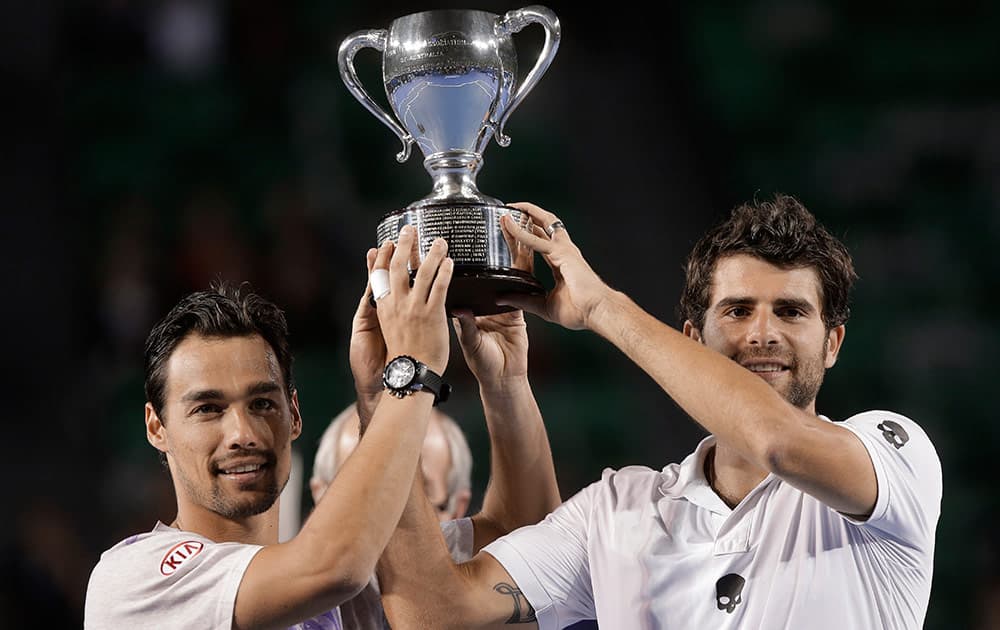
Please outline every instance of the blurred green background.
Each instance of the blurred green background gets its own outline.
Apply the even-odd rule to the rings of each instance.
[[[287,310],[306,429],[297,446],[308,467],[326,422],[352,399],[346,355],[350,318],[365,281],[363,257],[380,216],[429,193],[431,181],[416,158],[396,164],[397,139],[349,95],[337,72],[335,48],[353,30],[387,27],[395,16],[431,8],[478,8],[502,14],[518,4],[439,2],[435,4],[178,0],[96,0],[26,6],[8,11],[0,57],[4,81],[3,236],[8,397],[4,417],[9,505],[0,530],[0,626],[80,627],[86,578],[103,548],[174,515],[173,492],[143,436],[142,342],[151,325],[181,296],[218,278],[248,282]],[[680,3],[654,8],[618,3],[588,10],[575,3],[547,3],[560,17],[564,40],[551,68],[507,123],[511,147],[488,146],[479,188],[506,201],[531,200],[560,215],[597,272],[655,315],[674,325],[684,257],[700,233],[740,201],[781,192],[795,195],[851,247],[860,276],[844,351],[820,394],[818,410],[836,419],[877,407],[914,417],[929,432],[943,462],[945,489],[927,628],[1000,628],[1000,556],[997,539],[1000,426],[991,407],[1000,337],[992,317],[998,305],[1000,218],[1000,4],[873,3],[762,0]],[[565,331],[530,317],[532,381],[549,428],[564,499],[600,476],[602,468],[641,463],[657,468],[684,457],[704,434],[639,370],[593,334]],[[456,348],[448,373],[457,390],[448,410],[466,428],[476,459],[474,483],[479,501],[488,471],[488,447],[476,388]],[[382,98],[378,53],[363,50],[355,62],[370,92]],[[532,27],[515,36],[523,77],[541,46],[541,29]]]

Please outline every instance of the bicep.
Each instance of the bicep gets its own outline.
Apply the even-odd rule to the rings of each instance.
[[[516,582],[500,562],[488,553],[479,553],[473,560],[458,567],[465,579],[473,596],[471,600],[475,617],[471,620],[474,628],[498,628],[512,624],[522,624],[526,628],[537,628],[535,611]]]
[[[878,497],[878,483],[872,459],[860,438],[851,431],[837,424],[816,418],[815,422],[806,423],[795,431],[786,433],[770,458],[772,471],[783,480],[805,492],[836,511],[862,519],[872,514]]]
[[[298,558],[295,546],[291,543],[267,546],[260,550],[247,567],[238,590],[233,615],[233,628],[243,630],[251,628],[284,628],[325,613],[356,594],[358,580],[336,579],[332,571],[320,573],[308,569],[310,563],[303,558]]]
[[[479,553],[470,561],[457,565],[450,563],[446,566],[433,568],[434,579],[420,579],[418,587],[411,576],[396,576],[396,580],[384,580],[381,573],[382,603],[392,627],[397,630],[421,629],[429,627],[444,629],[498,629],[511,624],[520,624],[526,628],[538,628],[534,621],[534,611],[511,576],[498,561],[487,553]]]

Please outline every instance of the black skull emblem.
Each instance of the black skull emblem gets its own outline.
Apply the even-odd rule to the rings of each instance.
[[[742,602],[742,592],[745,582],[744,578],[737,574],[727,574],[718,580],[716,585],[717,595],[717,606],[719,610],[726,610],[727,613],[731,613],[735,610],[736,606]]]
[[[897,423],[892,421],[884,421],[876,426],[882,433],[884,438],[891,444],[898,449],[907,443],[909,439],[907,432]]]

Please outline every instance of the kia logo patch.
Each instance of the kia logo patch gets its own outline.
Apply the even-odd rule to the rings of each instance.
[[[201,542],[192,540],[179,543],[170,549],[166,554],[161,562],[160,569],[162,575],[169,576],[176,572],[181,565],[201,552],[205,545]]]

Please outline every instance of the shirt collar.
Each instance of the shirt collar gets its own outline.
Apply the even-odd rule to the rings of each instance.
[[[699,506],[720,514],[727,514],[731,511],[709,485],[704,473],[705,459],[710,449],[716,445],[716,437],[709,435],[700,442],[694,451],[690,454],[679,464],[672,464],[664,468],[661,473],[663,480],[659,488],[660,493],[667,498],[685,498]]]

